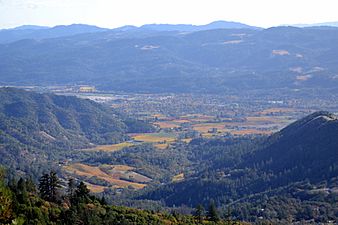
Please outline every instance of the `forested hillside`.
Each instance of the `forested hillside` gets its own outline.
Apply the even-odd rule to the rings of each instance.
[[[74,97],[53,95],[54,94],[42,94],[10,88],[0,88],[0,137],[1,141],[0,150],[0,164],[5,165],[11,168],[25,171],[29,171],[38,167],[39,163],[47,163],[56,159],[58,155],[64,152],[70,152],[77,149],[86,148],[98,144],[114,144],[128,139],[126,132],[136,132],[139,130],[146,131],[154,128],[144,123],[118,114],[108,107],[89,100],[85,100]]]
[[[89,190],[83,182],[77,183],[73,180],[69,180],[67,188],[61,188],[60,181],[54,172],[44,174],[40,179],[38,188],[30,179],[10,180],[7,185],[5,178],[5,174],[2,168],[0,168],[0,224],[18,224],[22,225],[45,224],[58,224],[62,225],[85,224],[89,225],[102,224],[123,224],[148,225],[152,224],[156,225],[195,224],[239,224],[245,224],[238,222],[221,220],[216,209],[209,212],[208,217],[201,214],[191,215],[181,215],[177,213],[154,212],[108,205],[104,198],[98,198],[90,194]]]
[[[338,215],[338,207],[337,203],[338,193],[338,150],[338,124],[336,116],[327,112],[317,112],[298,121],[266,139],[254,142],[250,141],[238,142],[234,145],[230,142],[201,141],[197,143],[191,142],[192,153],[203,149],[200,165],[200,171],[181,182],[163,186],[138,198],[149,199],[165,201],[169,205],[176,205],[186,204],[194,207],[201,203],[205,205],[212,199],[220,206],[225,208],[229,207],[233,209],[233,215],[240,219],[257,221],[257,214],[266,220],[284,223],[302,220],[313,220],[318,222],[337,221]],[[229,148],[232,144],[235,148]]]

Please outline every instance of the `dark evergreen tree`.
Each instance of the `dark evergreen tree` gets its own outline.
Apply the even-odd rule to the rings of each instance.
[[[200,222],[202,222],[204,214],[205,209],[204,208],[200,203],[199,206],[198,204],[194,212],[194,217]]]
[[[57,176],[56,172],[52,171],[48,174],[45,174],[40,178],[39,183],[39,190],[41,198],[42,198],[45,200],[53,202],[57,202],[59,197],[59,193],[58,191],[61,186],[60,185],[60,181],[58,177]]]
[[[227,224],[228,225],[232,224],[231,215],[231,210],[229,206],[227,209],[227,211],[224,216]]]
[[[18,202],[21,203],[26,203],[28,198],[28,194],[26,186],[26,181],[22,178],[20,178],[17,184],[17,194],[16,192]]]
[[[75,202],[86,202],[89,200],[90,194],[89,196],[90,191],[87,187],[85,183],[81,181],[77,187],[76,191],[75,192]]]
[[[35,193],[37,192],[35,183],[34,182],[30,176],[27,180],[26,178],[25,185],[26,183],[26,188],[27,192]]]
[[[219,221],[220,220],[218,212],[214,201],[212,199],[209,204],[209,206],[208,215],[207,215],[209,220],[215,222]]]
[[[74,196],[76,188],[76,184],[73,178],[70,178],[68,181],[68,187],[67,191],[68,195],[70,198]]]
[[[61,188],[60,181],[55,171],[51,171],[49,176],[50,182],[49,180],[50,188],[50,201],[55,202],[57,202],[60,196],[59,195],[59,188]]]
[[[100,200],[100,203],[103,205],[107,205],[107,202],[104,196],[102,196]]]
[[[43,174],[39,180],[39,187],[38,187],[41,198],[45,200],[49,200],[50,196],[50,191],[49,189],[50,185],[49,181],[50,183],[49,175],[50,174],[47,173]]]

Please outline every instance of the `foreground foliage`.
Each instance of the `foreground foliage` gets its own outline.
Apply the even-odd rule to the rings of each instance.
[[[7,186],[4,181],[4,173],[2,169],[0,176],[0,224],[25,224],[29,225],[38,224],[65,224],[69,225],[80,224],[136,224],[143,224],[147,225],[156,224],[218,224],[241,224],[238,222],[222,221],[217,217],[217,213],[215,207],[211,213],[213,216],[209,217],[185,215],[164,213],[134,209],[124,207],[107,205],[104,198],[100,199],[94,196],[90,195],[89,191],[85,184],[81,182],[74,188],[73,180],[68,183],[68,189],[66,195],[57,194],[57,191],[61,191],[58,178],[54,172],[43,175],[40,181],[40,198],[33,182],[21,178],[18,182],[11,181]],[[47,193],[45,189],[54,190],[53,192]],[[53,180],[47,184],[46,180]]]

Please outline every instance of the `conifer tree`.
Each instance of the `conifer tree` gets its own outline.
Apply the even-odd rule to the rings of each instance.
[[[208,217],[209,220],[215,222],[219,221],[220,220],[216,206],[214,201],[212,199],[209,204]]]
[[[49,176],[50,182],[49,180],[50,186],[50,200],[53,202],[57,202],[57,201],[59,197],[59,188],[61,188],[60,181],[55,171],[51,171]]]
[[[204,214],[204,207],[200,204],[198,205],[197,206],[194,213],[195,218],[200,222],[202,222]]]
[[[81,181],[77,187],[76,191],[75,192],[75,202],[84,202],[88,201],[89,197],[90,197],[89,195],[90,191],[87,187],[85,183]]]
[[[45,200],[53,202],[57,202],[59,195],[58,190],[61,186],[60,185],[60,181],[58,177],[57,176],[56,172],[52,171],[49,174],[47,173],[42,176],[39,181],[39,190],[41,198],[42,198]]]
[[[45,200],[49,200],[50,195],[49,186],[50,186],[49,181],[50,181],[49,179],[49,175],[50,174],[46,173],[42,175],[39,180],[39,187],[38,187],[41,198]]]
[[[68,187],[67,192],[69,197],[72,198],[74,196],[76,188],[76,186],[75,182],[73,178],[70,178],[68,181]]]
[[[17,184],[17,191],[16,196],[17,194],[17,200],[21,203],[26,203],[28,199],[28,194],[26,186],[26,181],[22,178],[20,178]]]

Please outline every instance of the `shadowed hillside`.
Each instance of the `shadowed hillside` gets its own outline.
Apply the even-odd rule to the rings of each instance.
[[[207,151],[214,150],[206,160],[209,166],[198,173],[181,182],[164,186],[141,197],[141,198],[165,201],[169,205],[177,205],[184,204],[195,206],[199,203],[207,204],[210,199],[214,199],[220,206],[233,208],[235,215],[242,219],[249,220],[257,220],[257,214],[268,220],[272,219],[276,222],[287,223],[301,219],[313,219],[318,222],[325,222],[330,220],[337,221],[338,173],[338,129],[338,120],[336,116],[327,112],[316,112],[292,124],[265,140],[247,145],[238,143],[231,151],[236,152],[244,149],[248,152],[230,163],[222,158],[228,159],[229,149],[228,144],[219,142],[216,149],[215,144],[202,141],[205,157],[209,156]],[[312,212],[317,209],[327,211],[317,215]]]

